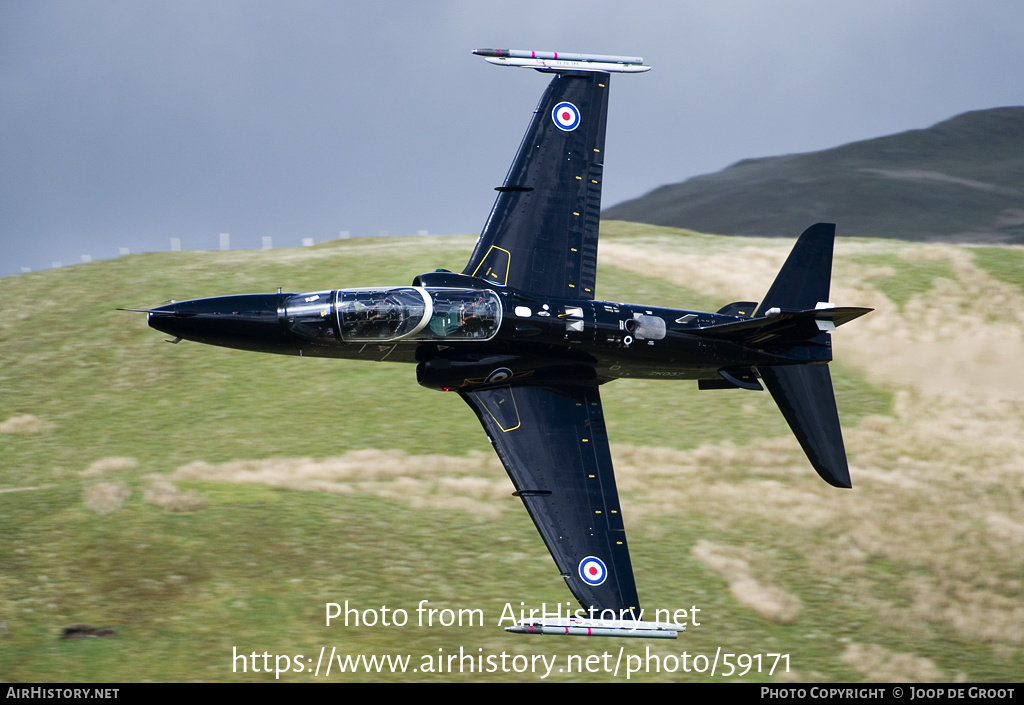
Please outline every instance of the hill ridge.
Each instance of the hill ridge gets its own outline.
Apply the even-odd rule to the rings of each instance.
[[[824,150],[742,160],[718,172],[661,187],[641,197],[607,208],[602,217],[723,234],[794,237],[814,221],[837,222],[839,235],[969,243],[1024,243],[1024,138],[1024,105],[966,112],[927,127],[845,144]]]

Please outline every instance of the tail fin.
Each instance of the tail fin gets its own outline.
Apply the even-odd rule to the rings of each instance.
[[[830,374],[826,364],[797,364],[781,366],[759,366],[758,371],[815,470],[830,485],[846,488],[852,487]],[[804,230],[754,316],[764,316],[772,309],[804,310],[817,308],[829,299],[835,224],[819,223]],[[827,336],[826,329],[818,326],[821,336]]]
[[[818,223],[804,230],[754,316],[763,316],[772,308],[803,310],[815,308],[818,302],[827,302],[829,297],[835,225],[830,223]]]

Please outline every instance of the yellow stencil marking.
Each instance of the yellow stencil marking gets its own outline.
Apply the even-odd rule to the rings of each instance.
[[[507,285],[508,274],[510,266],[511,255],[509,251],[499,247],[492,245],[479,265],[473,272],[472,276],[477,276],[502,285]],[[484,270],[482,275],[477,274],[483,268]],[[504,258],[498,253],[504,253]]]
[[[518,411],[512,390],[508,387],[504,387],[508,392],[508,399],[511,399],[513,412],[515,415],[515,425],[508,428],[505,427],[500,420],[496,417],[487,404],[482,404],[488,413],[502,431],[503,432],[509,432],[518,429],[521,425],[521,420],[519,416]],[[498,405],[503,404],[505,399],[498,401]]]

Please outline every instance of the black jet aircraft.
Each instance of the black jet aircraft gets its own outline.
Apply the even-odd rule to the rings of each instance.
[[[769,389],[817,473],[833,487],[852,486],[827,362],[832,359],[830,331],[871,309],[836,307],[828,302],[835,225],[819,223],[804,231],[762,302],[734,302],[713,313],[596,300],[597,247],[610,73],[647,71],[640,58],[476,50],[493,63],[522,66],[553,74],[463,273],[441,270],[419,275],[410,285],[308,292],[240,295],[175,302],[148,310],[149,325],[176,338],[260,352],[415,364],[418,384],[458,394],[476,414],[573,595],[592,618],[597,610],[635,621],[641,614],[614,475],[600,393],[600,385],[621,378],[696,380],[700,389]],[[535,622],[514,630],[543,632],[543,625]]]

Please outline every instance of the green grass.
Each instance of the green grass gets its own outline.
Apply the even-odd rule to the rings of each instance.
[[[258,355],[189,344],[167,345],[139,314],[114,311],[118,307],[146,307],[165,300],[254,291],[309,290],[405,282],[438,266],[457,270],[472,246],[471,237],[338,242],[292,251],[140,255],[0,279],[0,297],[14,306],[0,323],[2,419],[29,413],[42,422],[38,433],[0,434],[0,489],[40,488],[0,493],[0,639],[0,681],[273,681],[273,674],[232,671],[234,651],[318,657],[321,647],[347,654],[411,654],[414,668],[438,654],[557,656],[615,653],[659,655],[788,652],[796,678],[845,682],[865,678],[842,657],[849,643],[876,644],[931,660],[944,678],[963,672],[969,680],[1015,680],[1024,666],[1019,644],[990,644],[940,624],[925,635],[896,625],[877,611],[877,602],[905,603],[916,566],[877,558],[839,580],[829,566],[842,551],[846,527],[796,527],[785,512],[766,520],[761,508],[714,499],[717,492],[756,488],[766,479],[799,495],[816,492],[835,502],[796,449],[762,451],[758,444],[791,437],[769,394],[742,391],[698,392],[694,383],[621,380],[602,387],[612,444],[623,449],[622,496],[642,604],[651,608],[701,608],[702,623],[673,642],[533,639],[506,634],[496,625],[505,605],[554,606],[572,599],[517,498],[479,499],[503,508],[495,520],[448,505],[443,476],[430,491],[440,508],[420,505],[396,485],[355,485],[350,495],[197,479],[175,483],[205,499],[205,508],[181,513],[166,511],[143,497],[153,481],[189,463],[336,457],[361,449],[403,450],[411,469],[439,461],[422,456],[456,449],[481,459],[473,475],[495,483],[504,477],[477,422],[458,398],[418,387],[412,366]],[[691,552],[700,539],[741,550],[758,582],[780,586],[803,605],[795,622],[782,625],[737,602],[726,579]],[[420,599],[436,608],[480,608],[487,618],[483,627],[325,627],[325,603],[347,601],[361,610],[406,609],[414,623]],[[726,303],[699,292],[602,264],[598,282],[600,298],[702,309]],[[893,390],[872,384],[864,372],[840,361],[831,366],[844,427],[856,433],[862,419],[893,416]],[[793,459],[793,478],[748,466],[743,457],[723,462],[721,470],[649,465],[631,458],[629,448],[662,448],[685,464],[699,454],[732,447]],[[332,674],[330,681],[537,680],[538,675],[510,673]],[[88,508],[84,492],[101,483],[121,483],[132,493],[122,507],[105,515]],[[650,228],[640,238],[679,239],[678,251],[729,251],[729,240]],[[58,640],[62,627],[82,623],[116,628],[115,639]],[[136,463],[95,476],[81,475],[93,462],[110,457],[132,457]],[[557,672],[549,681],[622,681],[623,674]],[[678,672],[633,676],[639,680],[703,681],[710,675]],[[314,680],[310,673],[288,673],[281,681]],[[628,243],[628,233],[612,232],[608,240]]]
[[[1008,248],[980,247],[972,249],[975,264],[983,269],[993,277],[999,280],[1015,286],[1024,291],[1024,248]]]
[[[902,311],[904,306],[911,298],[928,293],[933,288],[935,279],[940,278],[954,280],[955,276],[948,260],[935,260],[905,261],[895,255],[873,254],[851,258],[854,263],[868,267],[892,268],[892,275],[883,274],[869,277],[870,282],[887,296]]]

